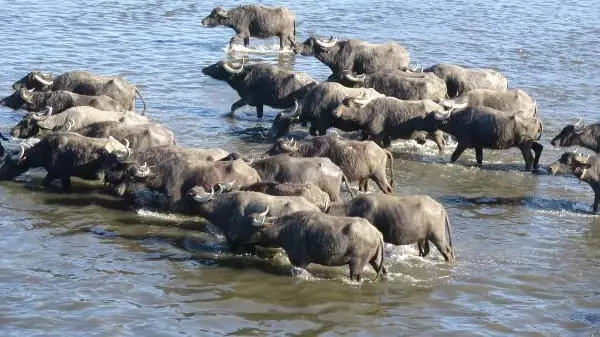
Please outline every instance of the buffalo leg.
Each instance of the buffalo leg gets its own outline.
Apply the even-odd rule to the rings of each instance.
[[[71,191],[72,187],[71,185],[70,176],[62,176],[61,179],[63,190],[67,191]]]
[[[422,240],[420,240],[417,242],[419,250],[419,256],[424,257],[425,257],[429,254],[430,250],[429,241],[426,239]]]
[[[240,99],[232,104],[230,111],[230,115],[234,116],[233,115],[235,110],[236,110],[246,105],[247,105],[247,103],[244,99]],[[257,106],[257,110],[258,112],[258,108]]]
[[[262,119],[263,117],[264,106],[262,105],[258,105],[256,106],[257,118]]]
[[[539,159],[540,159],[543,148],[543,145],[539,144],[539,143],[534,141],[531,147],[535,154],[534,160],[533,163],[533,168],[537,170],[539,167]]]
[[[249,46],[249,37],[245,37],[243,38],[244,46],[247,47]]]
[[[449,261],[454,259],[454,255],[452,249],[446,242],[444,238],[440,238],[436,236],[435,236],[431,238],[431,240],[435,245],[440,253],[444,257],[445,261]]]
[[[361,179],[359,182],[359,191],[362,192],[367,192],[368,188],[368,179]]]
[[[452,164],[453,163],[456,162],[456,161],[462,154],[467,148],[467,146],[463,143],[458,143],[456,148],[452,155],[450,160]]]
[[[445,140],[443,134],[443,132],[439,130],[438,130],[434,132],[429,135],[431,136],[438,147],[440,153],[443,153],[443,151],[445,147]]]
[[[476,159],[478,166],[480,166],[482,165],[483,157],[483,149],[480,147],[476,147],[475,150],[476,155]]]
[[[361,259],[355,258],[350,261],[349,265],[350,271],[350,278],[352,281],[361,282],[362,278],[361,273],[364,268],[366,262]]]
[[[530,171],[532,167],[532,164],[534,160],[533,156],[531,152],[532,145],[531,141],[527,143],[523,144],[519,147],[522,153],[523,157],[525,161],[525,171]]]
[[[369,262],[370,264],[374,269],[376,274],[379,267],[379,261],[375,261],[375,259],[374,259]],[[381,269],[382,275],[387,275],[387,268],[385,266],[381,266]]]
[[[391,186],[388,182],[386,178],[384,173],[383,175],[379,174],[373,177],[373,179],[381,191],[385,194],[392,194],[393,190]]]
[[[594,191],[595,194],[593,206],[592,208],[594,213],[597,213],[598,211],[599,206],[600,202],[600,185],[594,182],[593,181],[590,185]]]

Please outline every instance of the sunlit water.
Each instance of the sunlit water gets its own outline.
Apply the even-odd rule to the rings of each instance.
[[[346,269],[312,265],[306,270],[293,269],[283,254],[238,255],[230,251],[218,229],[201,221],[180,223],[188,218],[175,214],[162,214],[113,198],[102,185],[79,182],[71,194],[39,187],[42,171],[31,172],[15,182],[0,183],[0,335],[5,336],[80,336],[84,334],[120,336],[209,335],[411,335],[591,335],[600,332],[600,220],[591,213],[592,189],[570,177],[525,173],[519,151],[485,152],[483,169],[475,168],[473,151],[467,151],[456,165],[447,164],[453,145],[439,156],[433,144],[395,143],[396,194],[429,194],[444,204],[449,211],[458,261],[446,264],[436,250],[426,259],[419,258],[414,247],[386,246],[386,262],[391,274],[381,282],[349,283]],[[277,111],[266,109],[264,121],[258,122],[251,107],[244,108],[232,119],[224,116],[238,96],[225,84],[203,76],[202,67],[229,56],[225,51],[233,32],[230,28],[201,28],[200,21],[218,3],[230,8],[234,3],[218,2],[139,0],[93,1],[18,1],[2,3],[0,85],[6,96],[12,83],[34,68],[57,73],[78,69],[125,76],[140,87],[149,105],[150,116],[174,130],[179,143],[191,146],[220,147],[245,153],[262,153],[268,146],[259,136],[268,128]],[[297,12],[298,41],[312,33],[380,42],[392,40],[405,44],[413,60],[425,65],[442,62],[497,68],[509,78],[510,87],[525,89],[537,100],[544,127],[542,164],[547,165],[562,153],[548,143],[564,124],[582,117],[589,122],[597,121],[600,102],[600,4],[596,1],[424,1],[412,2],[335,0],[326,2],[280,2]],[[277,51],[278,40],[251,40],[251,51],[237,46],[230,56],[275,64],[323,80],[330,72],[315,59]],[[3,108],[0,129],[5,135],[21,114]]]

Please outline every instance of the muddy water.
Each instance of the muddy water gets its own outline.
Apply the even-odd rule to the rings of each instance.
[[[391,275],[382,282],[357,284],[347,282],[347,269],[310,266],[308,272],[293,270],[281,253],[272,259],[231,253],[217,229],[202,223],[178,227],[182,216],[152,212],[109,196],[103,186],[78,182],[72,194],[61,193],[59,188],[40,189],[41,171],[30,172],[15,182],[0,183],[0,332],[3,336],[40,335],[217,335],[436,335],[591,335],[600,332],[599,282],[600,220],[590,213],[591,189],[573,178],[524,173],[519,151],[485,152],[483,169],[472,167],[474,155],[468,151],[455,166],[447,164],[452,147],[440,156],[432,145],[395,144],[396,194],[430,194],[449,209],[458,261],[447,265],[436,251],[427,259],[418,258],[413,247],[387,247],[386,256]],[[228,56],[223,50],[233,30],[201,28],[199,22],[216,3],[189,1],[59,1],[15,1],[3,3],[0,85],[7,96],[11,83],[34,68],[57,73],[78,68],[108,74],[122,74],[139,85],[150,107],[150,116],[173,129],[180,143],[202,147],[217,146],[246,153],[260,153],[268,147],[260,137],[276,113],[267,108],[264,121],[258,123],[251,108],[242,109],[234,119],[223,116],[238,96],[227,85],[202,76],[201,67]],[[548,143],[564,124],[580,116],[596,122],[600,100],[600,27],[597,21],[600,5],[589,1],[526,3],[514,1],[423,1],[410,3],[383,1],[355,2],[335,0],[327,2],[282,2],[297,12],[299,40],[311,33],[377,41],[395,40],[406,45],[413,59],[425,65],[444,62],[499,68],[509,79],[510,86],[522,88],[536,98],[545,127],[543,165],[552,162],[562,153]],[[325,79],[329,71],[314,59],[275,52],[277,40],[251,41],[250,61],[264,61]],[[21,115],[3,108],[0,118],[0,131],[6,133]]]

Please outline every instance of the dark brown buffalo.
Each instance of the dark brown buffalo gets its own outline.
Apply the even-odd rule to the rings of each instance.
[[[548,169],[551,174],[553,175],[557,173],[571,173],[581,181],[588,183],[593,190],[595,195],[593,206],[593,212],[598,213],[600,202],[600,155],[587,156],[574,152],[564,152],[558,160],[550,165]]]
[[[35,71],[28,74],[12,85],[14,90],[27,89],[34,89],[37,91],[54,91],[63,90],[82,95],[97,96],[105,95],[117,101],[127,111],[131,111],[135,110],[135,103],[136,93],[143,102],[143,115],[146,111],[146,103],[137,88],[122,77],[111,77],[103,76],[83,71],[69,71],[55,77],[50,73],[46,73]]]
[[[355,216],[365,218],[382,232],[384,241],[396,245],[405,245],[417,242],[420,256],[426,257],[430,250],[429,241],[433,242],[446,261],[455,259],[448,216],[444,206],[428,196],[419,195],[413,196],[395,196],[376,194],[362,194],[344,204],[333,204],[328,213],[336,215]],[[446,239],[446,230],[448,235],[448,243]]]
[[[209,15],[202,20],[202,25],[209,27],[226,26],[235,30],[236,34],[230,41],[230,48],[233,43],[237,41],[243,41],[244,46],[248,47],[250,37],[255,37],[263,39],[273,37],[279,37],[280,41],[280,49],[282,49],[288,44],[293,46],[295,42],[296,29],[295,14],[290,10],[284,7],[268,7],[257,5],[242,5],[229,10],[219,6],[214,8]]]
[[[77,106],[88,106],[105,111],[124,111],[123,107],[116,101],[109,97],[104,95],[100,96],[95,96],[81,95],[66,91],[61,90],[57,91],[41,92],[29,91],[22,88],[11,95],[0,100],[0,106],[4,105],[14,109],[24,109],[28,111],[32,111],[37,112],[49,107],[51,108],[54,114],[58,114],[70,108]]]
[[[384,243],[382,235],[369,221],[358,217],[348,217],[332,216],[316,211],[301,211],[277,218],[265,223],[259,237],[262,244],[282,247],[286,252],[292,265],[305,269],[310,263],[314,263],[329,266],[336,266],[349,265],[351,280],[360,282],[363,269],[369,263],[374,269],[377,274],[375,281],[383,274],[387,273],[384,264]]]
[[[374,181],[382,192],[389,194],[393,192],[392,186],[394,182],[393,175],[393,157],[390,152],[381,148],[371,141],[365,141],[343,140],[334,135],[327,135],[310,138],[298,145],[293,142],[286,139],[279,139],[266,153],[270,155],[287,154],[298,157],[326,157],[341,168],[345,175],[351,182],[355,181],[359,181],[359,191],[367,192],[369,179]],[[391,185],[387,180],[386,173],[386,163],[389,164]]]

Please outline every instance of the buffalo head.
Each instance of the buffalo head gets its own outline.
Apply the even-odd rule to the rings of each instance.
[[[29,169],[27,158],[27,153],[31,147],[29,145],[27,148],[22,144],[18,150],[9,151],[0,166],[0,180],[10,180],[16,177],[25,172]]]
[[[583,134],[586,124],[581,119],[575,124],[570,124],[564,127],[558,135],[552,139],[551,144],[554,146],[570,147],[568,146],[578,145],[577,141],[580,135]]]
[[[0,100],[0,106],[6,106],[13,109],[19,109],[24,108],[27,110],[35,110],[36,106],[33,101],[33,89],[30,90],[23,88],[15,91],[10,95]]]
[[[243,62],[239,63],[234,63],[227,61],[223,60],[203,68],[202,70],[203,74],[207,75],[214,79],[226,81],[230,79],[234,76],[242,73],[244,69]]]
[[[301,114],[297,100],[294,100],[294,107],[290,110],[278,113],[269,131],[269,136],[276,139],[286,135],[290,132],[293,125],[297,123],[300,118],[300,114]]]
[[[584,173],[591,165],[589,162],[590,155],[583,155],[577,152],[577,148],[574,152],[567,152],[563,153],[559,159],[553,163],[549,165],[548,170],[553,176],[557,173],[561,173],[565,174],[572,173],[576,175],[582,180]]]
[[[132,151],[129,146],[129,142],[126,138],[123,143],[120,142],[113,137],[109,135],[108,139],[103,148],[107,154],[111,154],[115,156],[119,159],[127,159],[131,155]]]
[[[31,90],[31,89],[43,91],[44,90],[53,83],[53,78],[51,73],[45,73],[37,71],[33,71],[28,74],[21,79],[15,82],[12,86],[13,90],[17,91],[21,89],[26,89]]]
[[[28,138],[40,135],[43,133],[50,131],[51,130],[45,127],[43,121],[47,118],[52,114],[52,108],[47,108],[40,112],[32,112],[23,117],[21,121],[11,129],[11,135],[16,138]]]
[[[307,39],[301,44],[295,44],[293,47],[294,53],[303,55],[304,56],[312,56],[317,53],[321,53],[328,52],[332,51],[332,48],[336,45],[337,41],[334,37],[330,37],[330,39],[326,40],[321,39],[314,36],[312,36]]]
[[[211,192],[209,193],[201,186],[195,186],[188,191],[188,195],[192,197],[195,201],[202,204],[208,202],[212,200],[214,196],[214,188],[211,188]]]
[[[202,25],[208,27],[215,27],[221,25],[226,25],[229,21],[228,11],[224,7],[218,6],[213,9],[209,15],[204,18],[201,22]]]
[[[281,154],[293,154],[297,152],[300,146],[294,142],[293,138],[289,140],[285,138],[279,138],[275,143],[266,153],[266,154],[270,156]]]

